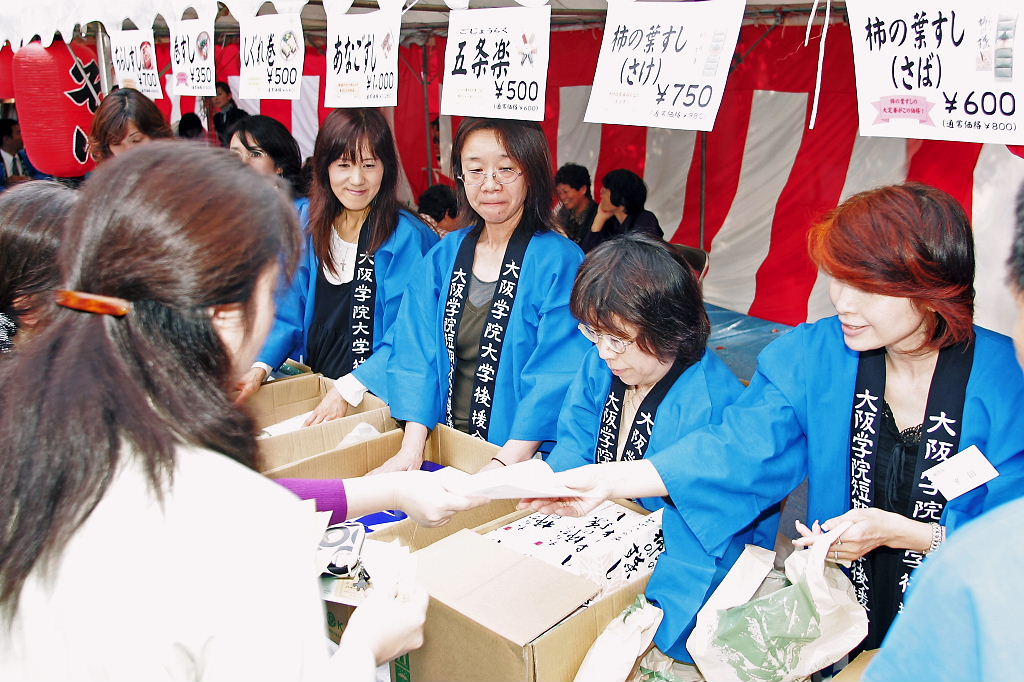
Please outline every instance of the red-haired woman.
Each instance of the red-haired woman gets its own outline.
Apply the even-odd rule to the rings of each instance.
[[[829,291],[839,315],[797,328],[763,350],[751,386],[725,411],[722,424],[703,429],[642,460],[582,467],[560,475],[569,486],[615,497],[671,496],[693,537],[693,551],[721,557],[731,539],[808,477],[808,527],[798,527],[806,537],[847,522],[851,524],[830,547],[830,558],[853,562],[850,574],[861,602],[869,609],[869,633],[863,647],[878,647],[901,604],[911,570],[942,543],[946,533],[986,510],[1020,494],[1024,469],[1024,424],[1017,413],[1024,398],[1024,380],[1015,366],[1013,345],[1009,338],[972,325],[975,263],[971,227],[963,210],[949,194],[923,185],[908,184],[871,190],[850,198],[810,231],[811,258],[834,279]],[[958,495],[921,474],[974,444],[1001,475]],[[594,501],[575,499],[531,503],[540,510],[580,513]],[[961,463],[978,481],[985,481],[977,465]],[[694,595],[694,614],[708,595]]]

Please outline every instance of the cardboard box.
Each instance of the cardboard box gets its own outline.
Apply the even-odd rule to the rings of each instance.
[[[523,510],[439,540],[416,553],[420,579],[431,594],[423,647],[409,654],[407,663],[400,661],[402,679],[424,682],[436,680],[502,680],[529,682],[572,679],[593,642],[616,616],[646,589],[648,578],[637,579],[581,609],[581,605],[601,590],[590,581],[487,540],[481,534],[529,514]]]
[[[263,384],[259,390],[251,396],[246,404],[256,423],[257,428],[261,429],[314,409],[333,386],[333,381],[319,374],[303,374],[295,377],[278,380]],[[357,414],[385,407],[386,403],[368,392],[359,406],[349,408],[348,415]]]
[[[868,666],[879,650],[875,649],[861,652],[856,658],[832,679],[836,682],[859,682],[862,678]]]
[[[385,407],[349,415],[343,418],[326,422],[287,433],[258,440],[261,458],[260,470],[265,472],[300,461],[322,453],[338,449],[341,441],[361,423],[371,424],[381,435],[398,429],[398,425],[391,417],[389,408]],[[336,478],[335,476],[310,476],[310,478]]]

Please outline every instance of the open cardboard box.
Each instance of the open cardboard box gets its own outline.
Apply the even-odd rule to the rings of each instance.
[[[360,424],[366,423],[372,426],[382,435],[398,429],[398,425],[392,418],[387,406],[373,410],[351,414],[342,418],[322,423],[287,433],[258,440],[260,452],[260,470],[266,472],[301,461],[316,455],[338,449],[341,441]],[[325,476],[307,476],[307,478],[337,478],[337,476],[323,475]]]
[[[483,524],[472,531],[463,529],[416,552],[419,577],[431,595],[423,646],[395,664],[404,679],[419,682],[438,680],[502,680],[529,682],[573,679],[587,652],[604,628],[645,590],[649,578],[637,579],[581,609],[581,605],[601,590],[595,583],[487,540],[481,534],[525,516],[529,511],[519,511]],[[633,504],[622,503],[630,508],[647,513]]]
[[[277,380],[263,384],[258,391],[249,398],[246,404],[256,423],[257,428],[261,429],[314,409],[333,386],[333,380],[318,374],[302,374],[298,376]],[[349,408],[348,414],[353,415],[385,407],[386,403],[368,392],[359,406]]]

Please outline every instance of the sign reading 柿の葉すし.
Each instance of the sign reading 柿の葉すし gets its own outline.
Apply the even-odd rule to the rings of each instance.
[[[305,48],[300,16],[296,14],[275,14],[240,19],[240,78],[239,97],[243,99],[299,99],[303,71]]]
[[[1024,70],[1020,63],[1024,55],[1024,3],[1002,0],[937,0],[893,3],[889,0],[859,0],[847,4],[853,40],[861,135],[1024,145]]]
[[[522,7],[489,9],[455,10],[450,13],[441,104],[441,113],[447,115],[472,116],[542,121],[545,113],[545,95],[549,54],[550,6]]]
[[[745,6],[744,0],[710,0],[706,2],[637,2],[613,0],[609,5],[595,79],[584,120],[593,123],[607,123],[690,130],[712,130],[720,105]]]

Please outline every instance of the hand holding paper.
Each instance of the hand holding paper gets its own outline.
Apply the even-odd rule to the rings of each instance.
[[[566,483],[574,480],[573,475],[565,479],[567,473],[555,474],[543,460],[533,459],[524,462],[482,472],[472,476],[455,473],[446,473],[445,487],[451,491],[466,495],[485,497],[489,499],[513,499],[520,498],[535,499],[592,497],[590,483],[579,488]],[[598,495],[594,501],[595,505],[605,498]]]

